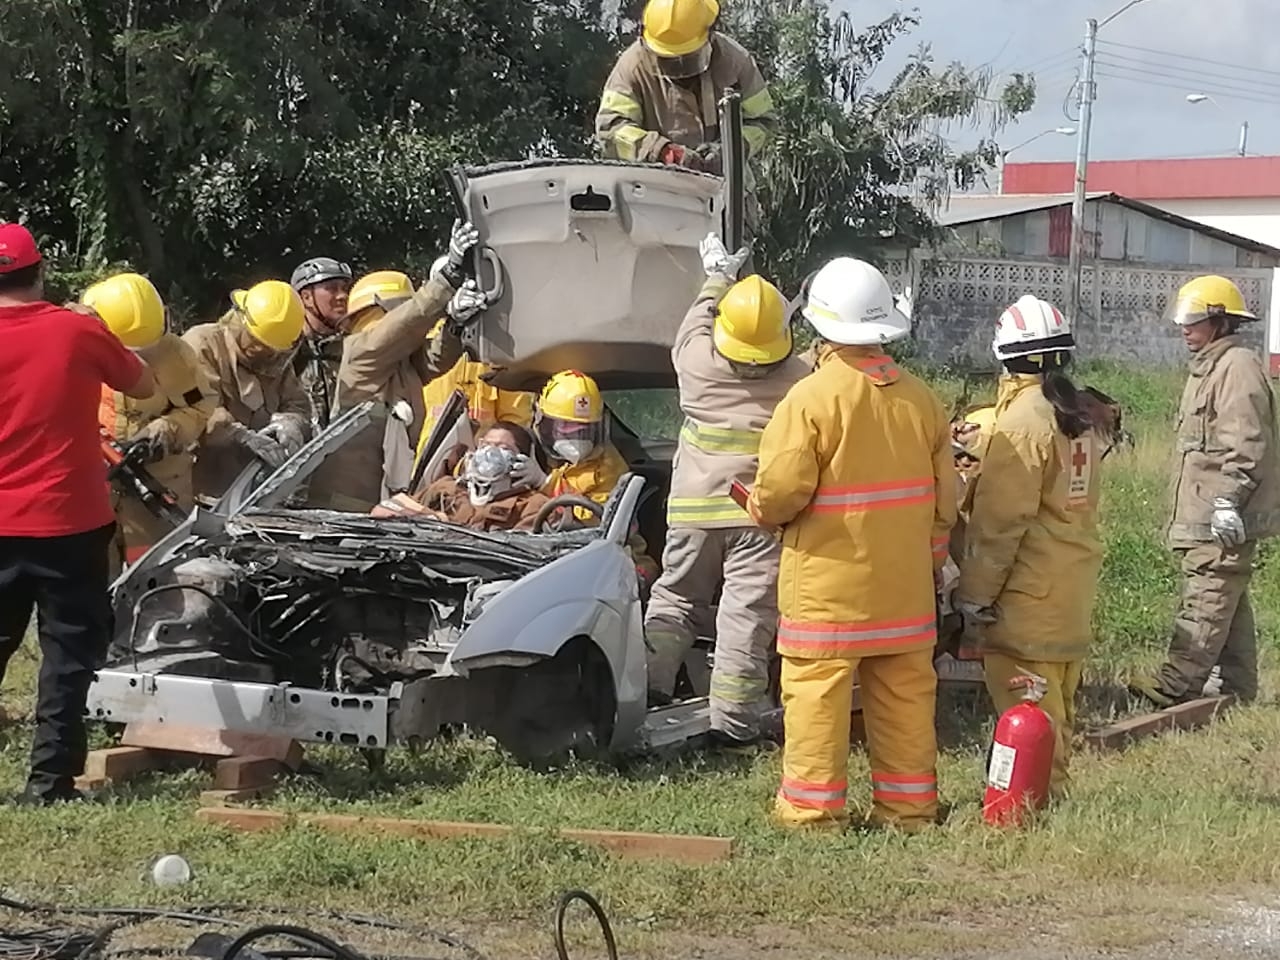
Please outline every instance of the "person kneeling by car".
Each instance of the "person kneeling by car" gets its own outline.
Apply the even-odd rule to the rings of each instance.
[[[480,437],[476,447],[463,461],[458,475],[443,477],[431,484],[418,500],[402,493],[385,500],[371,511],[374,517],[395,518],[428,517],[484,531],[518,530],[531,531],[538,513],[550,500],[527,481],[518,478],[516,469],[521,457],[529,457],[534,440],[527,430],[514,423],[499,421],[487,429]]]

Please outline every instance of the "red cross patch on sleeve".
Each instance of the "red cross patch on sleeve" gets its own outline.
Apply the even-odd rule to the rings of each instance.
[[[1068,490],[1067,505],[1069,509],[1080,509],[1088,506],[1093,460],[1093,444],[1087,435],[1070,441],[1070,453],[1068,465]]]

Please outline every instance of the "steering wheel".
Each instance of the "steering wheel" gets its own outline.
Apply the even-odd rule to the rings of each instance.
[[[603,517],[603,507],[589,498],[576,494],[561,494],[551,499],[540,508],[533,522],[532,533],[544,533],[547,522],[553,513],[560,511],[560,517],[551,528],[551,532],[561,533],[574,528],[578,523],[572,509],[578,507],[590,511],[599,522]]]

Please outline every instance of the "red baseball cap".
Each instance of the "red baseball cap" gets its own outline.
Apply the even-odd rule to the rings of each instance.
[[[33,266],[41,262],[42,258],[33,236],[28,229],[18,223],[2,223],[0,227],[0,274],[7,274]]]

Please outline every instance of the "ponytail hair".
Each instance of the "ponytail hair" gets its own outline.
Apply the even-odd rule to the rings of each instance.
[[[1043,394],[1053,407],[1058,429],[1070,439],[1076,439],[1092,429],[1094,424],[1090,407],[1083,394],[1061,368],[1056,368],[1045,371],[1041,376]]]

